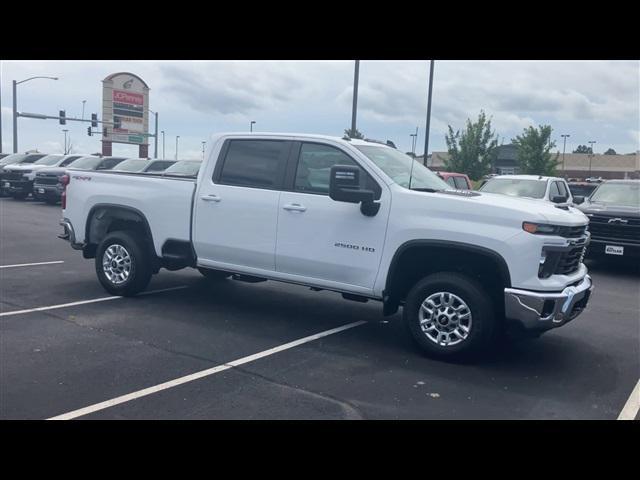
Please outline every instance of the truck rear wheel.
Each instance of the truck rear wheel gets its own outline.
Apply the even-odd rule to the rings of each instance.
[[[146,288],[152,276],[152,268],[148,252],[144,249],[144,244],[135,233],[123,231],[117,231],[108,234],[98,246],[95,259],[95,268],[99,281],[110,294],[121,296],[133,296]]]
[[[491,298],[476,280],[466,275],[450,272],[439,272],[428,276],[419,281],[408,293],[403,311],[404,322],[412,337],[421,349],[428,355],[441,358],[469,358],[487,350],[496,337],[497,323]]]

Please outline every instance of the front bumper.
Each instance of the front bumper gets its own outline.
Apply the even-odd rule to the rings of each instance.
[[[593,286],[590,275],[586,275],[578,284],[566,287],[562,292],[539,292],[509,288],[505,288],[505,315],[508,320],[518,323],[527,330],[543,331],[561,326],[577,317],[586,307],[593,290]]]
[[[23,193],[27,194],[32,193],[33,185],[33,181],[23,180],[13,180],[9,181],[5,181],[3,186],[8,192],[12,194],[17,193]]]
[[[60,199],[63,191],[63,187],[54,185],[46,184],[38,184],[34,183],[33,188],[32,194],[37,198],[53,198]]]

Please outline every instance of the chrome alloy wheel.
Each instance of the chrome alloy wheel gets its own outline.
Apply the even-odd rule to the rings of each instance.
[[[115,285],[123,284],[130,276],[132,267],[131,258],[128,251],[122,246],[118,244],[112,244],[104,252],[102,261],[103,271],[108,280]]]
[[[436,292],[427,297],[423,302],[419,310],[419,320],[420,328],[427,338],[438,345],[447,347],[458,344],[466,339],[469,335],[472,323],[472,318],[471,311],[465,302],[458,296],[449,292]]]

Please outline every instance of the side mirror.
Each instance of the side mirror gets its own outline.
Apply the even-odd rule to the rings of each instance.
[[[376,215],[381,205],[375,202],[375,195],[373,191],[360,188],[360,168],[349,165],[333,165],[330,170],[330,177],[329,194],[330,198],[336,201],[351,203],[361,203],[361,212],[367,216],[372,216]]]
[[[551,198],[551,202],[556,203],[564,203],[567,201],[567,197],[563,196],[554,196]]]
[[[573,199],[573,203],[576,204],[581,204],[584,202],[585,198],[584,196],[574,196]]]

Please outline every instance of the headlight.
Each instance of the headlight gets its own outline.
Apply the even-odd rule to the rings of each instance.
[[[530,222],[523,222],[522,226],[523,230],[529,233],[534,234],[538,234],[549,235],[558,234],[561,226],[557,226],[548,224],[542,224]]]

